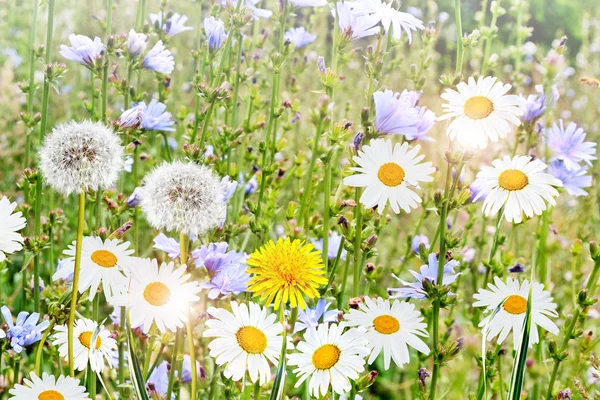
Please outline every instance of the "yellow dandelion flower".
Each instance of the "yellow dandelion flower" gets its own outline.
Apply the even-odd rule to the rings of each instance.
[[[266,305],[273,303],[276,311],[282,301],[294,307],[307,308],[304,299],[304,295],[312,298],[320,296],[316,288],[327,282],[320,252],[313,250],[313,245],[297,240],[291,241],[288,237],[284,240],[280,238],[276,243],[270,241],[252,254],[246,263],[251,267],[246,271],[253,275],[248,285],[248,290],[254,292],[256,296],[260,295],[262,300],[266,298]]]

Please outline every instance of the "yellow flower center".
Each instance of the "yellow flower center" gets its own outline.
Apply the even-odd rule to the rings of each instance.
[[[517,295],[509,295],[506,299],[503,305],[504,310],[511,314],[517,315],[525,313],[527,308],[527,301],[524,297]]]
[[[64,396],[59,392],[54,390],[48,390],[41,392],[38,396],[38,400],[64,400]]]
[[[242,349],[248,353],[253,354],[262,354],[267,346],[267,339],[265,334],[260,330],[252,326],[246,326],[241,328],[237,331],[236,336],[238,343]]]
[[[331,344],[327,344],[318,348],[313,354],[312,358],[312,362],[315,368],[319,370],[327,370],[333,367],[339,360],[341,352],[337,346]]]
[[[393,162],[387,162],[380,167],[377,174],[378,178],[383,184],[387,186],[394,187],[400,185],[403,181],[405,177],[405,172],[402,167],[397,164]]]
[[[483,119],[489,116],[494,110],[494,105],[491,100],[484,96],[475,96],[466,100],[464,104],[464,111],[465,115],[472,119],[478,120]]]
[[[79,340],[82,345],[88,349],[90,349],[90,345],[93,333],[89,331],[88,331],[81,333],[79,336]],[[95,346],[96,349],[99,349],[102,343],[101,337],[97,336]]]
[[[143,294],[145,299],[152,305],[157,306],[162,306],[166,304],[169,300],[171,293],[170,289],[164,284],[160,282],[152,282],[146,286]]]
[[[374,329],[378,332],[382,334],[391,334],[399,331],[400,327],[399,321],[394,317],[390,315],[384,315],[377,316],[373,321]]]
[[[528,185],[528,179],[526,175],[522,171],[514,169],[508,169],[502,172],[501,172],[498,178],[498,182],[499,186],[507,190],[512,191],[520,190]]]
[[[105,268],[110,268],[114,267],[117,263],[118,259],[112,252],[105,250],[95,250],[91,256],[91,260],[98,265]]]

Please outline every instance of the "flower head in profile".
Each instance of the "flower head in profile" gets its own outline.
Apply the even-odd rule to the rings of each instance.
[[[158,41],[155,45],[146,55],[143,60],[142,64],[144,68],[163,74],[169,74],[173,71],[174,67],[174,59],[172,53],[167,49],[165,47],[162,41]]]
[[[304,330],[317,328],[319,324],[323,323],[336,322],[338,321],[339,310],[335,309],[327,311],[331,303],[327,303],[325,299],[319,299],[315,307],[305,309],[298,312],[297,320],[294,326],[294,333],[300,332]]]
[[[522,112],[521,118],[524,123],[532,123],[536,121],[545,113],[547,109],[553,107],[560,96],[556,85],[552,85],[552,91],[548,99],[544,91],[542,85],[535,85],[536,94],[531,94],[526,97],[520,96],[519,99],[519,107]]]
[[[111,337],[111,332],[101,326],[95,321],[85,318],[75,320],[73,331],[74,343],[74,365],[76,370],[82,371],[86,369],[89,363],[93,372],[102,372],[105,364],[105,359],[109,361],[113,351],[117,349],[117,343],[115,339]],[[54,328],[55,331],[53,344],[58,347],[59,355],[68,361],[68,329],[66,325],[59,325]],[[92,339],[96,342],[92,346]]]
[[[220,218],[224,213],[226,205],[223,199],[220,180],[208,167],[186,162],[177,161],[170,163],[165,162],[145,176],[142,196],[140,205],[149,223],[156,228],[171,231],[183,232],[189,235],[199,235],[218,225]]]
[[[378,23],[381,23],[387,35],[392,30],[392,35],[395,40],[400,40],[404,31],[410,43],[412,42],[412,31],[423,30],[424,26],[421,20],[408,13],[397,10],[393,8],[393,1],[386,3],[381,0],[356,0],[352,6],[352,11],[357,17],[370,16],[375,17]]]
[[[117,122],[121,127],[128,128],[140,128],[149,131],[153,130],[162,131],[176,131],[172,126],[176,123],[172,118],[172,114],[166,111],[166,105],[153,98],[148,105],[144,102],[133,104],[131,108],[123,112]]]
[[[26,219],[22,216],[22,212],[13,213],[17,206],[16,202],[11,203],[4,195],[0,200],[0,263],[6,259],[6,254],[11,254],[22,249],[23,237],[17,232],[26,226]]]
[[[282,303],[289,304],[293,307],[306,308],[304,297],[314,298],[320,295],[316,289],[327,282],[320,252],[314,250],[312,244],[305,244],[301,241],[279,238],[277,242],[270,241],[254,252],[246,262],[250,267],[247,272],[253,276],[248,285],[248,290],[254,292],[255,296],[260,295],[261,300],[266,299],[267,306],[273,303],[276,311]]]
[[[208,47],[209,45],[210,50],[215,51],[221,48],[222,44],[228,35],[225,31],[225,27],[223,21],[219,19],[215,19],[213,15],[209,18],[204,18],[204,30],[207,37]]]
[[[285,41],[293,44],[295,48],[299,49],[304,47],[316,40],[317,36],[309,33],[304,27],[295,27],[291,28],[285,33],[284,38]]]
[[[419,97],[419,93],[405,90],[401,93],[394,93],[390,90],[374,92],[373,97],[375,105],[375,127],[377,131],[383,134],[400,134],[405,136],[409,140],[421,139],[424,140],[431,140],[426,135],[433,126],[436,118],[434,113],[426,108],[417,106]]]
[[[332,232],[329,234],[328,247],[328,259],[332,260],[336,258],[339,250],[342,245],[342,239],[343,237],[336,232]],[[316,250],[322,251],[324,242],[323,237],[317,241],[313,240],[312,242]],[[346,260],[347,253],[347,249],[341,249],[340,259],[344,261]]]
[[[127,48],[129,55],[133,57],[137,57],[141,55],[146,49],[147,45],[147,35],[142,33],[136,33],[134,29],[130,29],[127,40]]]
[[[148,377],[146,381],[146,389],[148,393],[151,398],[162,398],[167,395],[169,380],[169,374],[171,366],[167,360],[164,360],[156,367]]]
[[[542,171],[546,169],[546,164],[537,159],[533,160],[528,156],[514,156],[512,159],[506,155],[503,159],[498,159],[492,162],[493,167],[483,166],[477,177],[481,186],[481,190],[478,196],[486,196],[483,205],[483,211],[486,216],[494,216],[503,208],[506,221],[517,223],[521,222],[523,213],[529,218],[542,213],[546,208],[546,202],[553,206],[557,203],[555,199],[559,194],[555,187],[562,187],[562,182],[551,175]]]
[[[582,128],[577,126],[574,122],[570,122],[565,129],[562,119],[558,124],[553,124],[552,128],[547,130],[547,143],[553,154],[549,161],[562,161],[568,170],[579,170],[582,163],[592,166],[592,160],[596,160],[596,142],[585,142],[586,137],[586,133]]]
[[[417,235],[411,239],[411,251],[416,254],[419,253],[419,249],[422,244],[427,250],[430,248],[429,238],[425,235]]]
[[[247,267],[246,261],[249,256],[245,253],[233,251],[227,251],[229,243],[221,242],[202,246],[191,253],[197,267],[203,267],[207,270],[209,278],[208,282],[202,284],[202,288],[209,290],[208,297],[214,299],[221,295],[226,296],[232,294],[238,294],[247,290],[247,285],[250,277],[246,271]]]
[[[278,364],[282,346],[282,337],[283,327],[277,320],[277,316],[269,312],[267,308],[252,302],[239,304],[231,301],[231,312],[225,309],[210,307],[206,312],[213,318],[206,321],[207,328],[202,335],[206,337],[216,338],[209,343],[210,356],[214,358],[217,365],[225,366],[223,372],[224,376],[235,381],[241,381],[247,370],[251,382],[257,382],[262,386],[270,379],[271,373],[269,362],[274,365]]]
[[[59,53],[64,57],[68,59],[79,63],[91,69],[93,69],[98,58],[102,56],[105,50],[105,45],[101,43],[101,38],[95,37],[94,40],[86,36],[72,34],[68,36],[71,46],[61,45]]]
[[[159,267],[157,259],[139,259],[131,268],[131,280],[128,292],[113,299],[113,303],[118,306],[128,306],[129,314],[132,328],[143,326],[144,333],[148,332],[154,322],[160,332],[175,332],[177,328],[181,328],[187,320],[186,312],[190,303],[199,300],[197,293],[201,290],[196,281],[190,281],[190,275],[186,273],[186,264],[175,269],[174,262],[164,263]]]
[[[391,298],[403,298],[424,299],[428,296],[423,287],[423,281],[426,280],[434,284],[437,282],[438,270],[439,267],[436,253],[430,253],[428,259],[428,264],[422,265],[419,272],[410,270],[416,281],[411,283],[403,280],[394,275],[394,277],[406,287],[396,288],[388,288],[388,293]],[[455,268],[459,266],[459,262],[455,260],[450,260],[444,266],[443,279],[442,286],[447,286],[455,282],[460,273],[455,273]]]
[[[451,140],[456,140],[466,146],[483,149],[487,147],[489,141],[496,142],[501,138],[505,138],[512,129],[511,124],[518,126],[522,121],[518,118],[523,114],[519,106],[520,101],[518,96],[505,94],[511,89],[511,85],[498,82],[495,77],[480,77],[477,81],[471,76],[466,83],[461,81],[457,86],[456,90],[448,89],[440,96],[449,103],[442,104],[445,114],[437,118],[440,120],[453,119],[446,131]]]
[[[295,7],[319,7],[327,5],[327,1],[325,0],[290,0],[290,4]]]
[[[89,298],[90,302],[97,294],[98,289],[102,283],[104,295],[109,300],[127,290],[129,269],[138,258],[130,256],[134,251],[129,249],[130,243],[121,241],[117,239],[109,239],[103,240],[98,237],[83,237],[82,244],[79,289],[80,294],[89,289]],[[61,268],[57,270],[53,276],[54,281],[67,278],[73,275],[76,251],[76,240],[69,247],[64,253],[68,257],[63,260]]]
[[[427,324],[423,322],[423,318],[419,311],[415,310],[415,306],[407,302],[383,300],[382,298],[373,299],[365,297],[358,310],[352,309],[345,316],[349,326],[360,327],[366,330],[366,337],[370,354],[367,364],[372,364],[383,351],[385,370],[389,369],[391,359],[399,368],[410,362],[408,347],[411,347],[424,354],[429,354],[429,348],[420,337],[428,337]]]
[[[357,173],[344,179],[344,184],[353,187],[365,187],[360,199],[361,203],[370,208],[377,206],[378,212],[382,214],[388,201],[393,211],[398,214],[402,208],[407,213],[418,206],[423,200],[412,190],[419,187],[419,182],[432,182],[434,178],[430,176],[435,170],[430,162],[420,163],[425,155],[419,155],[420,145],[410,149],[407,143],[393,145],[390,139],[373,139],[369,144],[364,146],[353,159],[358,166],[350,169]]]
[[[57,380],[55,377],[44,372],[41,378],[32,371],[28,378],[23,379],[24,385],[16,384],[9,392],[11,400],[87,400],[89,397],[84,386],[80,386],[80,380],[72,377],[59,376]]]
[[[304,340],[298,343],[297,347],[298,353],[288,354],[289,365],[297,367],[293,371],[296,376],[296,388],[309,378],[308,384],[309,392],[313,397],[320,398],[325,396],[329,390],[340,395],[350,391],[352,386],[350,381],[358,379],[359,375],[364,369],[364,358],[369,355],[368,340],[363,329],[345,329],[347,325],[343,323],[322,324],[315,328],[308,329],[304,336]]]
[[[49,325],[49,321],[43,321],[38,324],[40,316],[39,313],[30,313],[23,311],[18,314],[16,319],[14,322],[11,312],[7,306],[3,306],[0,310],[8,328],[6,336],[10,342],[11,348],[17,353],[21,353],[25,347],[37,342],[41,339],[43,333]]]
[[[60,193],[67,195],[74,193],[78,194],[87,191],[100,189],[107,189],[114,185],[124,165],[124,151],[121,145],[119,137],[107,126],[99,122],[83,121],[85,122],[71,122],[57,125],[50,134],[46,136],[44,143],[40,151],[40,168],[47,183]]]
[[[521,340],[523,324],[527,310],[529,294],[531,285],[531,324],[529,345],[539,343],[538,326],[558,336],[559,329],[549,317],[558,317],[556,310],[557,306],[553,301],[550,292],[544,290],[544,285],[536,282],[530,283],[526,280],[522,282],[508,278],[505,284],[500,278],[494,277],[494,284],[488,283],[488,289],[480,289],[474,296],[475,300],[474,307],[485,307],[484,312],[489,315],[480,322],[479,327],[487,330],[487,339],[491,340],[498,335],[497,344],[503,343],[509,333],[513,332],[513,343],[516,350]]]
[[[338,25],[344,36],[351,40],[356,40],[365,37],[376,35],[380,30],[378,25],[379,21],[378,17],[375,15],[370,15],[358,16],[353,13],[348,1],[336,2],[336,6],[338,17]],[[336,12],[332,9],[332,13]]]
[[[176,13],[173,14],[163,22],[166,16],[161,10],[159,13],[149,15],[152,25],[161,29],[162,29],[167,36],[174,36],[180,33],[187,31],[193,30],[193,27],[185,26],[186,21],[187,22],[188,18],[187,16]]]
[[[588,174],[588,167],[584,166],[575,170],[571,170],[567,169],[564,163],[560,161],[555,161],[550,164],[548,168],[548,173],[562,182],[564,188],[567,193],[573,196],[587,196],[589,193],[584,189],[592,187],[592,176]]]
[[[254,19],[263,18],[267,19],[271,17],[273,13],[267,9],[258,8],[256,5],[262,0],[243,0],[243,6],[252,11]],[[220,0],[222,6],[225,7],[229,6],[234,8],[237,4],[237,1],[233,0]]]

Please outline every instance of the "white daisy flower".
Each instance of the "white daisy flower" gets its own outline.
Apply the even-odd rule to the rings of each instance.
[[[497,343],[501,344],[512,330],[514,349],[516,350],[521,339],[523,323],[525,318],[530,287],[530,283],[526,280],[521,284],[516,280],[508,278],[506,284],[496,276],[494,280],[495,284],[488,283],[489,290],[481,289],[473,296],[477,300],[472,306],[477,307],[485,307],[484,313],[491,313],[480,322],[479,326],[484,327],[489,325],[488,340],[498,336]],[[548,291],[544,290],[544,285],[533,281],[531,303],[531,325],[529,345],[539,343],[538,326],[558,336],[559,330],[556,324],[547,317],[557,317],[556,304]]]
[[[115,339],[111,337],[111,332],[99,326],[97,322],[90,319],[83,318],[76,320],[73,330],[74,356],[74,366],[76,370],[82,371],[86,369],[89,360],[92,371],[97,372],[103,371],[105,365],[104,360],[110,361],[113,353],[117,348],[117,343]],[[57,346],[61,357],[68,361],[68,329],[66,325],[55,326],[55,331],[53,344]],[[92,348],[91,343],[95,334],[96,336],[95,344]]]
[[[105,296],[109,301],[115,296],[127,291],[129,269],[138,258],[129,256],[135,251],[129,249],[130,243],[120,241],[116,239],[108,239],[103,241],[100,237],[83,237],[82,243],[81,264],[80,271],[79,292],[82,293],[89,288],[89,301],[95,297],[101,282]],[[52,280],[67,279],[74,271],[76,248],[76,240],[63,253],[69,257],[63,260],[63,266],[55,272]]]
[[[305,340],[298,343],[297,348],[301,353],[288,354],[289,365],[298,367],[293,371],[296,375],[297,381],[294,387],[299,387],[306,379],[310,378],[309,385],[309,391],[311,395],[318,398],[327,394],[330,386],[332,391],[340,395],[351,390],[350,380],[356,380],[364,369],[365,357],[369,355],[368,340],[363,329],[350,329],[344,332],[346,326],[343,322],[339,324],[322,324],[315,328],[308,329],[305,334]]]
[[[115,184],[118,176],[124,166],[124,154],[119,137],[107,126],[99,122],[84,121],[79,123],[73,122],[57,125],[50,134],[46,137],[40,153],[40,169],[46,181],[56,190],[63,194],[80,193],[90,190],[107,189]]]
[[[391,358],[397,366],[401,367],[410,361],[408,346],[413,348],[424,354],[429,354],[429,348],[418,336],[428,336],[427,327],[420,312],[416,311],[414,305],[407,302],[395,301],[391,304],[389,300],[377,298],[376,302],[365,296],[364,303],[359,304],[360,310],[351,309],[345,316],[348,326],[357,326],[366,329],[366,337],[368,341],[368,347],[371,351],[367,364],[372,364],[382,351],[384,356],[384,368],[388,370]]]
[[[22,249],[23,237],[17,232],[25,227],[26,221],[21,212],[13,213],[17,206],[16,202],[11,203],[6,196],[0,199],[0,263],[6,259],[6,254],[11,254]]]
[[[173,262],[163,264],[159,267],[156,259],[140,259],[130,267],[131,279],[128,293],[117,296],[112,301],[117,306],[128,306],[131,326],[136,327],[143,326],[144,333],[148,331],[154,322],[162,333],[168,331],[175,332],[177,328],[181,328],[187,320],[187,311],[190,303],[199,300],[197,294],[200,290],[198,283],[194,281],[188,282],[192,275],[186,273],[186,264],[176,269]]]
[[[199,235],[218,225],[226,211],[226,204],[221,186],[221,179],[212,172],[208,167],[186,162],[175,162],[171,163],[164,163],[152,171],[144,180],[145,184],[142,189],[141,207],[149,223],[157,229],[165,229],[171,231],[183,232],[189,235]]]
[[[85,387],[80,386],[80,380],[71,377],[59,376],[57,380],[55,377],[44,372],[41,379],[34,372],[30,372],[30,379],[24,378],[25,385],[17,384],[9,391],[10,399],[19,400],[87,400],[89,397],[85,390]]]
[[[430,176],[435,170],[431,162],[418,163],[423,159],[425,155],[419,155],[420,144],[410,150],[407,143],[393,145],[390,139],[373,139],[369,144],[364,146],[353,159],[359,166],[350,169],[359,173],[354,175],[344,178],[344,184],[353,187],[366,187],[359,201],[368,208],[378,206],[378,210],[381,215],[388,201],[397,215],[401,208],[408,213],[422,202],[421,198],[412,189],[419,189],[419,182],[432,182],[434,178]]]
[[[207,328],[204,332],[204,337],[215,337],[209,344],[210,354],[218,365],[226,365],[223,372],[226,377],[235,381],[240,381],[248,370],[251,382],[258,381],[260,385],[264,385],[270,378],[271,372],[269,361],[274,365],[278,365],[282,344],[282,337],[283,327],[277,320],[277,316],[272,313],[268,313],[268,309],[252,302],[248,304],[231,301],[232,312],[219,308],[210,307],[207,311],[210,316],[214,318],[206,321]],[[291,341],[287,346],[291,347]]]
[[[486,216],[495,216],[504,205],[504,215],[507,221],[517,223],[522,222],[522,212],[529,218],[542,213],[547,208],[546,201],[553,206],[556,204],[555,198],[560,194],[553,186],[562,187],[562,182],[549,174],[540,172],[546,169],[546,164],[537,159],[533,160],[528,156],[515,156],[511,159],[507,155],[502,159],[498,159],[492,162],[493,167],[483,167],[477,175],[477,180],[480,190],[474,200],[484,196],[483,211]]]
[[[501,138],[505,138],[512,129],[510,123],[518,127],[522,113],[519,107],[519,96],[505,94],[511,89],[511,85],[496,81],[496,77],[481,77],[476,81],[470,76],[468,83],[462,82],[457,85],[457,90],[448,89],[440,96],[449,102],[442,105],[446,113],[439,117],[438,120],[453,119],[447,129],[447,134],[451,140],[456,140],[467,146],[483,149],[487,147],[488,141],[496,142]]]

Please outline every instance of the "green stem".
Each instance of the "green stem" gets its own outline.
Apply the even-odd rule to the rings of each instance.
[[[54,18],[55,0],[48,0],[48,21],[46,37],[45,58],[45,63],[48,64],[51,62],[51,54],[53,35]],[[40,137],[39,143],[42,143],[46,133],[48,114],[48,105],[49,99],[50,83],[46,75],[44,82],[41,116]]]
[[[175,373],[176,369],[175,367],[179,351],[181,340],[182,342],[183,330],[179,328],[176,333],[173,351],[171,358],[171,369],[169,375],[167,394],[166,399],[171,399],[171,396],[175,379]]]
[[[33,99],[35,91],[35,74],[36,52],[35,46],[37,30],[38,8],[39,0],[33,0],[32,5],[32,9],[31,26],[29,40],[30,49],[29,72],[28,92],[27,101],[27,111],[30,117],[32,117],[33,111]],[[29,167],[30,163],[31,141],[31,129],[28,129],[26,139],[25,167]]]
[[[79,280],[81,261],[82,245],[83,233],[85,222],[85,193],[83,192],[79,194],[79,205],[78,222],[76,242],[76,252],[75,256],[71,298],[70,309],[68,324],[68,348],[69,370],[70,376],[74,378],[74,361],[73,340],[74,330],[73,332],[78,293]]]
[[[360,258],[362,239],[362,230],[363,222],[362,204],[360,201],[361,190],[357,187],[355,190],[355,199],[356,205],[354,209],[355,214],[354,218],[356,222],[355,224],[353,258],[354,258],[353,283],[353,296],[358,297],[359,293],[361,266]]]
[[[119,336],[118,353],[119,364],[118,369],[118,380],[120,387],[121,385],[120,392],[121,396],[125,396],[125,389],[123,386],[125,383],[125,360],[124,356],[125,352],[125,342],[123,339],[126,333],[125,329],[126,313],[126,307],[122,306],[120,310]]]
[[[41,364],[43,349],[45,343],[53,328],[55,324],[55,320],[51,320],[50,324],[44,333],[39,343],[38,344],[36,355],[36,360],[35,369],[36,375],[41,376]]]
[[[327,274],[328,270],[328,264],[329,256],[328,258],[329,242],[329,233],[330,211],[330,203],[331,181],[331,163],[327,162],[325,166],[324,190],[323,199],[323,244],[322,251],[324,267]]]
[[[300,209],[300,216],[304,221],[305,234],[309,236],[309,227],[310,213],[308,209],[311,201],[312,193],[312,186],[313,175],[316,159],[318,158],[319,144],[323,130],[323,121],[319,119],[315,136],[313,139],[313,146],[311,152],[311,157],[306,175],[304,187],[304,192]]]
[[[36,179],[35,202],[34,206],[35,224],[35,235],[38,240],[41,233],[41,216],[43,188],[42,183],[42,177],[39,173]],[[34,312],[40,312],[40,278],[39,274],[41,250],[37,250],[34,256],[33,274],[34,284],[33,290],[34,294]],[[23,285],[27,285],[27,283],[24,277]]]
[[[463,44],[463,38],[461,16],[461,0],[454,0],[455,10],[455,14],[457,33],[457,55],[456,68],[455,73],[461,73],[463,64],[463,51],[464,53]]]

